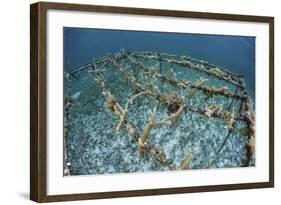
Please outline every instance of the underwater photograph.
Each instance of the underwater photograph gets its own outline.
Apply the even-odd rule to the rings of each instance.
[[[64,27],[63,34],[63,45],[64,97],[63,172],[64,176],[135,173],[188,170],[251,167],[255,165],[255,36],[239,36],[204,34],[120,30]]]

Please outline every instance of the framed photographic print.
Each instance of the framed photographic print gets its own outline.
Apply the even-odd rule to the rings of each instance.
[[[30,32],[31,91],[30,184],[31,201],[43,202],[184,193],[272,187],[274,183],[274,17],[271,17],[133,8],[39,2],[31,5]]]

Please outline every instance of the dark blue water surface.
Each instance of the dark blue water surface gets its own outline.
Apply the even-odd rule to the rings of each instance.
[[[94,58],[98,58],[110,53],[115,53],[120,51],[120,49],[124,49],[128,51],[145,51],[162,52],[179,55],[186,55],[207,61],[218,66],[243,75],[250,93],[254,96],[255,86],[255,37],[242,36],[238,36],[191,34],[186,34],[159,32],[133,31],[110,30],[100,29],[70,28],[64,28],[64,69],[68,71],[78,66],[89,62]]]

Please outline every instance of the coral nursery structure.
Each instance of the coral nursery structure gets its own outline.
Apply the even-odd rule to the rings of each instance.
[[[129,172],[198,169],[255,166],[255,118],[254,105],[251,97],[247,90],[243,76],[218,67],[205,61],[195,59],[185,56],[180,56],[163,53],[143,52],[127,52],[123,50],[115,54],[110,54],[64,74],[65,89],[64,124],[64,175],[73,175],[109,173],[125,173]]]

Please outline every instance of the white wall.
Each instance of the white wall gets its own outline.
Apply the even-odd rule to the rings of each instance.
[[[0,192],[0,204],[32,204],[28,199],[29,185],[29,4],[35,1],[13,0],[1,1],[0,14],[1,16],[0,21],[1,25],[0,38],[0,87],[1,91],[0,108]],[[280,186],[280,166],[279,157],[281,154],[279,146],[280,144],[280,128],[277,127],[280,122],[280,92],[278,92],[280,85],[280,54],[280,46],[281,24],[280,19],[281,17],[279,0],[235,0],[231,1],[227,0],[174,0],[170,1],[166,0],[129,0],[125,1],[109,0],[81,0],[79,3],[111,5],[154,8],[202,11],[275,16],[275,84],[276,111],[275,114],[276,125],[275,136],[276,158],[275,162],[276,166],[276,187],[272,189],[249,190],[203,193],[163,196],[145,197],[118,199],[110,199],[94,201],[72,202],[70,204],[90,204],[94,203],[102,205],[105,204],[144,204],[153,202],[155,204],[226,204],[230,205],[259,203],[268,204],[275,202],[280,198],[281,191]],[[73,2],[78,3],[77,1],[71,1],[59,0],[62,2]]]

